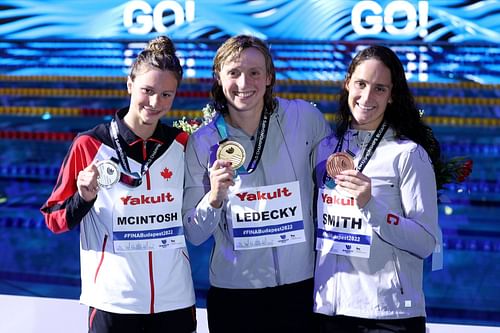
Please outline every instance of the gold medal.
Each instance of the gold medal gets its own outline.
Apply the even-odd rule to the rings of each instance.
[[[217,159],[226,160],[232,162],[231,169],[235,170],[241,167],[245,160],[246,154],[244,148],[240,143],[233,141],[225,141],[219,145],[217,152]]]
[[[119,170],[118,164],[110,160],[106,160],[95,163],[99,174],[97,178],[97,182],[100,187],[106,188],[110,187],[119,181],[121,172]]]
[[[341,171],[354,169],[354,162],[352,157],[348,153],[342,152],[338,152],[329,156],[326,163],[326,170],[329,176],[333,178],[341,172]]]

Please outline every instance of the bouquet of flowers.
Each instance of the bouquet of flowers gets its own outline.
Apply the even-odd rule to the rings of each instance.
[[[173,126],[178,128],[190,134],[194,133],[197,129],[204,125],[208,124],[215,116],[216,112],[212,104],[206,104],[206,106],[202,109],[203,117],[201,118],[188,119],[184,116],[179,120],[173,122]]]
[[[445,185],[450,184],[456,184],[464,182],[467,177],[472,173],[473,162],[470,158],[463,156],[457,156],[447,159],[442,159],[438,164],[434,166],[434,170],[436,175],[436,181],[437,191],[439,192],[445,189]],[[425,111],[422,109],[418,109],[420,118],[424,118]]]
[[[464,182],[467,177],[472,173],[473,161],[469,158],[462,156],[458,156],[445,161],[436,167],[437,181],[437,189],[442,190],[446,184],[459,183]]]

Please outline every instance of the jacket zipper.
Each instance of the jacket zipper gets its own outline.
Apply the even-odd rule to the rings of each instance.
[[[280,273],[278,256],[276,247],[273,247],[272,250],[273,259],[275,268],[275,274],[276,282],[278,286],[281,285]]]
[[[397,281],[398,281],[401,294],[404,295],[404,292],[402,283],[400,277],[398,268],[398,264],[399,262],[397,257],[395,253],[394,252],[392,253],[393,257],[394,261],[393,261],[396,277]]]
[[[151,314],[155,313],[155,285],[154,281],[153,258],[153,252],[149,250],[148,255],[149,268],[150,286],[150,292],[151,296],[150,303],[150,312]],[[143,160],[146,161],[147,157],[147,140],[143,140]],[[147,190],[151,190],[151,186],[150,179],[149,170],[148,170],[145,175],[146,179],[146,184]]]
[[[335,289],[335,293],[332,293],[332,297],[331,301],[332,307],[332,314],[337,314],[339,307],[340,301],[339,297],[335,297],[335,295],[340,295],[340,287],[341,283],[340,279],[341,275],[336,273],[338,273],[338,267],[340,267],[339,261],[341,256],[335,255],[335,265],[333,268],[333,272],[332,276],[334,276],[334,281],[333,281]]]

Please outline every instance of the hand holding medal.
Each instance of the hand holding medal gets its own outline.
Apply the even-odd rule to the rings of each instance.
[[[223,201],[227,199],[228,195],[229,188],[235,185],[234,178],[235,172],[232,166],[230,161],[219,159],[217,159],[209,169],[210,187],[210,191],[209,202],[212,207],[217,208],[221,208]]]
[[[76,180],[76,184],[77,190],[81,198],[86,201],[89,202],[95,199],[99,190],[99,186],[97,182],[98,172],[95,161],[85,168],[79,172]]]
[[[371,197],[371,179],[368,177],[355,168],[353,158],[349,153],[343,152],[338,152],[329,156],[326,163],[326,169],[327,173],[330,178],[328,181],[331,185],[327,184],[328,187],[333,188],[338,184],[339,193],[352,198],[355,200],[357,206],[361,208],[364,207]],[[347,170],[357,170],[348,174],[337,177],[341,172]],[[335,183],[332,182],[335,177]]]

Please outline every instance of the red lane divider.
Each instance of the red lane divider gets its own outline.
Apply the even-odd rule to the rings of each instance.
[[[60,132],[50,132],[46,131],[40,132],[16,131],[0,131],[0,139],[15,140],[26,140],[49,141],[72,141],[76,137],[76,133]]]
[[[80,115],[83,116],[100,116],[113,115],[116,111],[116,109],[80,109]]]
[[[177,91],[176,96],[179,97],[198,98],[208,98],[210,97],[210,93],[207,91],[184,91],[180,90],[182,91]]]

